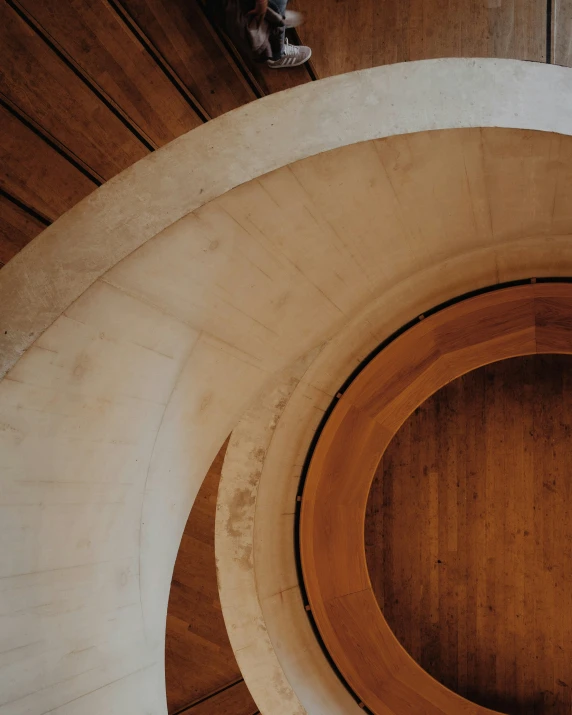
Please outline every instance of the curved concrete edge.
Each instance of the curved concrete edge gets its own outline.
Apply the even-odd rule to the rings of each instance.
[[[489,126],[531,129],[572,134],[572,72],[567,68],[508,60],[477,60],[446,59],[391,65],[332,78],[290,90],[287,103],[281,93],[238,109],[186,134],[114,178],[59,219],[15,257],[0,273],[0,378],[44,330],[99,277],[134,250],[191,211],[236,186],[286,164],[334,148],[374,138],[441,128]]]
[[[283,408],[287,404],[303,373],[317,351],[313,351],[311,355],[299,361],[271,384],[260,399],[244,416],[232,433],[224,464],[218,495],[215,536],[215,549],[217,556],[217,574],[222,607],[228,634],[241,671],[246,674],[245,680],[261,711],[286,715],[305,715],[305,711],[281,668],[266,628],[261,607],[258,600],[253,559],[253,545],[254,513],[262,466]]]
[[[349,715],[362,712],[333,672],[312,632],[304,607],[299,586],[293,542],[295,504],[301,471],[313,435],[339,386],[355,368],[377,345],[407,322],[436,305],[467,292],[508,281],[537,277],[572,275],[572,247],[567,237],[551,239],[549,248],[543,238],[532,238],[498,247],[474,251],[433,266],[385,291],[325,344],[279,375],[241,420],[232,435],[222,473],[217,506],[216,550],[221,603],[232,645],[244,677],[262,713],[277,715]]]

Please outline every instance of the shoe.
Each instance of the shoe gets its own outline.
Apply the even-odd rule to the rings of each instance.
[[[284,47],[284,53],[282,57],[276,60],[271,59],[267,60],[268,67],[276,69],[283,68],[290,68],[302,65],[310,59],[312,52],[310,48],[305,46],[292,45],[286,40]]]
[[[285,13],[284,23],[286,28],[295,28],[303,24],[304,18],[303,14],[299,12],[291,10],[286,10]]]

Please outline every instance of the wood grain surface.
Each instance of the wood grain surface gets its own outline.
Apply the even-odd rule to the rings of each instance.
[[[302,11],[306,17],[306,22],[300,29],[301,40],[313,47],[316,72],[322,77],[391,63],[445,57],[496,57],[545,62],[547,58],[547,4],[545,0],[449,0],[361,0],[354,2],[347,0],[323,0],[319,4],[308,0],[293,0],[292,6]]]
[[[484,707],[462,698],[436,681],[416,663],[397,640],[383,616],[372,589],[365,553],[364,524],[369,488],[386,447],[409,415],[433,393],[460,375],[495,361],[538,352],[572,354],[571,284],[530,284],[486,293],[455,304],[419,322],[381,351],[343,393],[321,434],[311,460],[303,493],[300,530],[302,567],[312,612],[325,644],[344,677],[369,708],[378,715],[416,715],[420,712],[435,715],[488,712]]]
[[[94,190],[98,185],[73,164],[10,111],[0,104],[0,188],[13,197],[42,215],[47,221],[53,221]],[[18,239],[11,233],[7,240],[12,244]],[[9,204],[5,204],[7,210],[13,213]],[[8,224],[12,219],[8,215],[5,220]]]
[[[454,691],[482,705],[513,715],[568,715],[572,708],[572,357],[567,355],[536,355],[497,362],[472,372],[448,384],[420,406],[398,431],[383,456],[370,491],[365,526],[366,555],[373,589],[387,622],[399,641],[425,670]]]
[[[118,109],[133,131],[140,133],[155,149],[203,123],[187,97],[179,90],[149,52],[107,0],[89,3],[65,2],[58,0],[18,0],[17,4],[36,25],[65,55],[94,89],[103,93],[113,106]]]
[[[112,110],[73,70],[6,1],[0,4],[0,91],[23,113],[39,125],[45,133],[56,140],[70,156],[82,162],[100,179],[107,180],[150,152]]]
[[[213,463],[199,491],[185,527],[174,570],[167,615],[166,644],[166,683],[169,714],[188,708],[192,715],[217,715],[224,712],[230,715],[253,715],[257,709],[243,681],[228,638],[221,610],[217,583],[214,544],[216,501],[222,466],[227,447],[225,442]]]
[[[565,66],[572,67],[572,0],[551,0],[553,17],[552,20],[552,54],[554,63]]]
[[[149,41],[160,57],[172,70],[181,83],[197,100],[211,118],[232,110],[256,98],[256,96],[232,58],[220,43],[197,0],[119,0],[119,4]]]
[[[183,711],[184,715],[258,715],[259,712],[243,680],[232,685]]]

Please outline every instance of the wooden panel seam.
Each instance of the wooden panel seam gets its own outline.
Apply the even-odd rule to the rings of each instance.
[[[171,715],[185,715],[188,713],[191,715],[194,710],[201,705],[215,698],[219,695],[228,691],[240,684],[245,683],[244,678],[240,678],[223,687],[210,693],[207,695],[198,699],[187,705],[171,713]],[[256,710],[252,712],[252,715],[257,715],[259,712],[257,708]]]
[[[6,2],[18,15],[58,57],[95,95],[109,110],[134,136],[148,151],[154,151],[158,147],[150,138],[117,104],[98,84],[92,77],[88,75],[54,38],[22,7],[18,0],[6,0]]]
[[[19,121],[77,169],[97,187],[101,186],[106,181],[103,177],[78,156],[68,147],[42,127],[25,112],[11,101],[1,90],[0,93],[0,106],[10,113]],[[44,217],[44,220],[49,220]]]
[[[203,122],[207,122],[212,118],[207,111],[191,91],[183,82],[175,71],[154,45],[134,19],[119,0],[107,0],[109,5],[130,31],[137,39],[159,67],[175,88],[187,102],[191,108]]]
[[[554,41],[555,33],[555,28],[554,24],[555,20],[554,3],[555,0],[547,0],[546,15],[546,64],[552,64],[555,53]]]
[[[196,4],[205,17],[207,26],[209,29],[213,38],[229,62],[237,69],[239,74],[258,98],[266,97],[266,94],[248,67],[241,55],[227,36],[213,21],[208,11],[207,11],[203,0],[196,0]]]
[[[0,186],[0,195],[28,214],[42,224],[47,227],[51,225],[52,221],[39,212],[5,190]]]

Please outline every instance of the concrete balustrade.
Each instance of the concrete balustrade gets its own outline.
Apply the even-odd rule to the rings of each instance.
[[[357,708],[329,669],[303,618],[293,567],[291,524],[293,487],[313,429],[335,388],[374,345],[421,310],[468,290],[520,277],[572,274],[572,138],[572,71],[511,61],[441,60],[380,68],[320,82],[262,100],[201,127],[123,173],[65,215],[10,262],[0,273],[0,348],[5,376],[0,385],[1,536],[0,599],[3,620],[0,671],[0,714],[154,715],[165,712],[164,629],[171,575],[183,527],[205,472],[229,432],[236,428],[220,494],[217,546],[224,616],[246,681],[263,714],[352,713]]]

